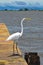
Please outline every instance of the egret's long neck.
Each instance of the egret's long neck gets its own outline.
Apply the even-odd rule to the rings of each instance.
[[[23,33],[23,22],[21,22],[21,36]]]
[[[23,22],[25,19],[24,17],[21,21],[21,37],[23,33]]]

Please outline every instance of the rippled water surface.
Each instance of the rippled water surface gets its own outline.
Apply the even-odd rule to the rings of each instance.
[[[21,29],[20,23],[22,22],[20,22],[23,17],[29,17],[33,19],[30,21],[24,21],[23,23],[24,27],[24,31],[23,35],[18,41],[18,45],[24,55],[25,52],[38,52],[39,56],[40,56],[41,64],[42,65],[43,65],[43,11],[0,11],[0,23],[5,23],[7,26],[10,33],[11,34],[18,31],[19,31],[20,33]]]

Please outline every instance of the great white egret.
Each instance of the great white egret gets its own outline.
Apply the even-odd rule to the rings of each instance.
[[[18,32],[14,33],[7,38],[6,41],[10,41],[10,40],[14,41],[19,39],[23,34],[23,21],[26,20],[31,20],[31,18],[23,18],[21,21],[21,32]],[[14,43],[13,45],[13,55],[14,53]],[[16,45],[16,50],[17,48],[17,43]]]

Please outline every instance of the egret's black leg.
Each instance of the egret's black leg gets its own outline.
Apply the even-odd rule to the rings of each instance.
[[[13,45],[13,55],[16,54],[18,54],[17,42],[16,43],[16,49],[17,53],[14,53],[14,42]]]
[[[14,42],[13,44],[13,56],[14,54]]]
[[[17,44],[18,44],[16,41],[16,48],[18,54],[18,52]]]
[[[18,43],[16,41],[16,49],[17,53],[14,53],[14,42],[13,45],[13,52],[12,56],[22,56],[20,55],[19,54],[17,46]]]

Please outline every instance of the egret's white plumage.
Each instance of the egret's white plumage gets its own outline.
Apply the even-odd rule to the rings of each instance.
[[[22,36],[23,32],[23,21],[26,19],[26,20],[30,20],[30,18],[24,18],[21,20],[21,32],[18,32],[14,33],[7,38],[6,41],[10,41],[10,40],[14,41],[17,40]],[[14,54],[14,43],[13,45],[13,56]],[[16,50],[17,48],[17,43],[16,45]],[[17,51],[18,53],[18,50]]]
[[[21,38],[21,34],[18,32],[16,33],[15,33],[11,35],[7,38],[7,42],[9,40],[14,40],[12,41],[19,39],[20,36]]]

